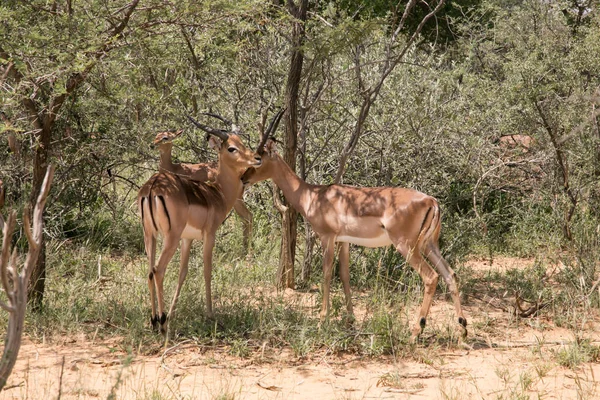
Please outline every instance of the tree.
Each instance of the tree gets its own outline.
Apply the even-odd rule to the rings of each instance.
[[[416,0],[409,0],[400,19],[393,32],[385,44],[385,57],[379,68],[379,75],[370,85],[367,78],[363,73],[363,56],[362,52],[364,47],[362,43],[357,44],[354,49],[355,70],[358,93],[361,99],[358,114],[349,140],[340,155],[338,168],[334,179],[335,183],[341,183],[348,158],[355,149],[364,130],[364,126],[372,107],[379,95],[386,79],[400,62],[418,37],[425,24],[441,9],[444,4],[445,0],[439,0],[434,8],[426,14],[405,43],[398,47],[399,36],[403,31],[407,20],[416,4]]]
[[[292,31],[290,65],[287,79],[285,95],[285,105],[286,109],[285,118],[284,160],[295,171],[296,165],[298,130],[298,103],[301,77],[304,58],[302,46],[305,40],[305,24],[307,16],[308,0],[299,0],[298,5],[292,0],[287,0],[287,10],[294,19],[292,23]],[[279,267],[277,275],[278,286],[286,288],[294,288],[294,268],[296,248],[298,212],[292,207],[281,208],[282,216],[282,236]]]
[[[35,146],[32,164],[32,189],[29,202],[32,207],[39,195],[52,151],[52,142],[55,125],[63,107],[87,78],[96,65],[124,38],[124,32],[140,0],[133,0],[115,14],[111,14],[108,18],[110,29],[101,28],[97,36],[89,34],[95,30],[90,29],[88,12],[98,13],[99,5],[95,3],[89,5],[90,9],[74,9],[70,2],[61,10],[56,3],[48,8],[34,3],[16,4],[3,10],[9,17],[13,24],[21,24],[27,21],[32,29],[24,30],[15,25],[11,26],[4,25],[2,35],[6,40],[4,45],[0,46],[0,58],[1,76],[10,81],[13,90],[3,96],[8,104],[14,107],[20,106],[31,123]],[[35,308],[39,309],[42,304],[45,286],[46,267],[45,258],[45,243],[43,237],[40,252],[35,268],[33,268],[30,290],[30,298]],[[44,54],[48,48],[48,42],[57,47],[49,54]],[[72,49],[72,42],[76,43],[75,50]],[[30,48],[28,42],[34,43]]]

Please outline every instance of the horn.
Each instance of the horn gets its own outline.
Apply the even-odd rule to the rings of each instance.
[[[219,138],[224,141],[225,141],[229,138],[229,134],[226,131],[222,130],[218,130],[207,126],[202,124],[195,120],[190,116],[188,115],[188,119],[197,127],[202,130]]]
[[[269,125],[267,129],[263,134],[260,142],[257,148],[257,153],[261,156],[264,151],[264,146],[268,138],[274,134],[278,126],[282,116],[287,109],[283,108],[274,116]]]

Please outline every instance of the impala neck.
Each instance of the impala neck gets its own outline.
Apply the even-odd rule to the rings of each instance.
[[[302,214],[305,218],[312,201],[315,186],[307,183],[296,174],[283,159],[280,155],[275,154],[276,164],[274,169],[274,173],[272,177],[273,182],[280,188],[289,204]]]
[[[241,193],[243,186],[241,179],[241,177],[244,171],[239,171],[229,166],[224,164],[219,159],[217,170],[215,177],[215,184],[219,186],[224,198],[227,210],[231,210]]]
[[[159,167],[161,171],[173,171],[172,152],[172,144],[170,143],[160,145],[159,149],[160,155],[160,162]]]

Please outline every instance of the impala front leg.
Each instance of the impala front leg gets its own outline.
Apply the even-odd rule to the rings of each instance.
[[[340,243],[339,260],[340,267],[339,272],[341,281],[342,281],[345,297],[346,304],[348,315],[351,319],[354,319],[354,316],[352,303],[350,285],[349,260],[349,243],[345,242]]]
[[[321,322],[328,317],[329,311],[329,303],[330,287],[332,278],[335,244],[333,236],[332,238],[322,238],[323,256],[323,285],[322,289],[323,293],[322,304],[320,315]]]
[[[233,208],[242,220],[243,226],[243,247],[246,254],[248,253],[250,249],[252,230],[253,215],[244,203],[241,197],[236,200]]]
[[[211,320],[214,316],[212,307],[211,286],[212,260],[214,244],[215,244],[215,233],[205,235],[203,248],[204,276],[206,295],[206,316]]]

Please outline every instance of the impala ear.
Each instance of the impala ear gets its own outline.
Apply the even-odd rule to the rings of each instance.
[[[220,151],[222,145],[222,141],[216,137],[211,135],[208,139],[208,147],[218,152]]]
[[[274,138],[268,138],[266,142],[264,147],[269,156],[273,155],[277,150],[276,146],[276,142]]]

